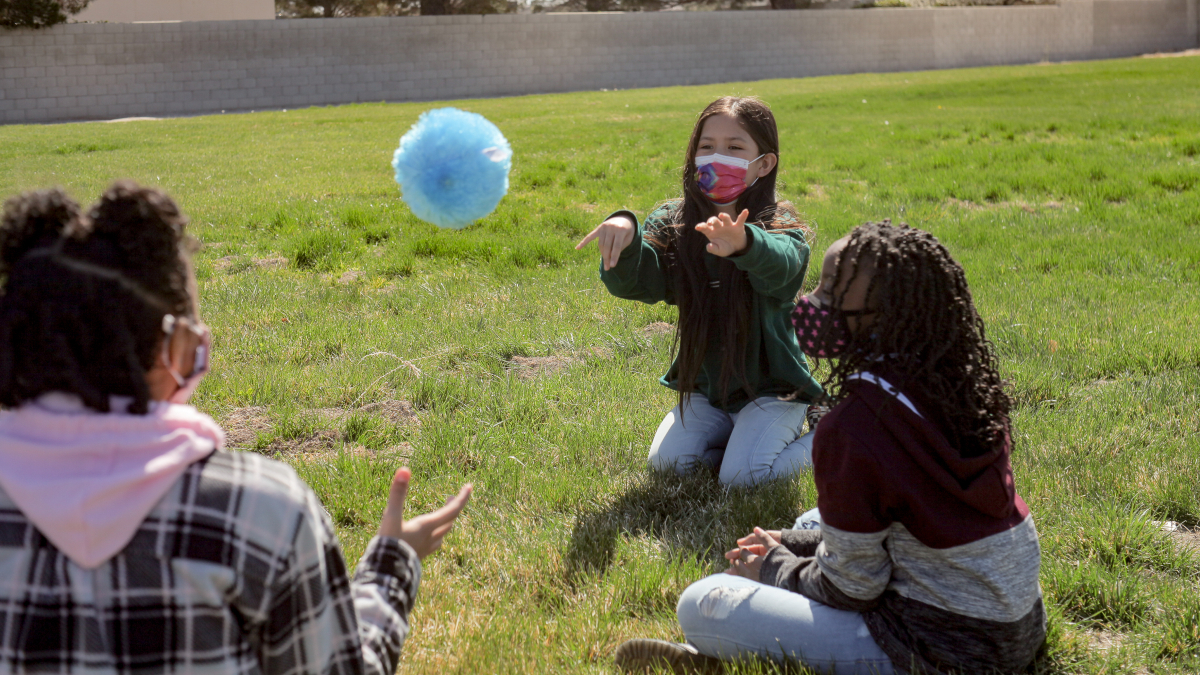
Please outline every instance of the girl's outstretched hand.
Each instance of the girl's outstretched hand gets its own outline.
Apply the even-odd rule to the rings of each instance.
[[[615,216],[605,221],[586,236],[575,246],[576,250],[581,249],[593,240],[597,240],[605,270],[609,270],[616,266],[621,252],[632,242],[635,230],[635,225],[629,218],[622,216]]]
[[[397,538],[409,544],[421,560],[440,547],[444,537],[451,529],[455,520],[469,501],[473,486],[469,484],[463,486],[458,494],[448,499],[445,505],[436,511],[407,520],[403,518],[404,502],[412,474],[408,467],[403,467],[394,474],[386,507],[381,520],[379,535]]]
[[[735,222],[728,214],[721,213],[714,217],[709,218],[706,222],[698,224],[695,229],[705,235],[710,240],[705,249],[710,253],[722,257],[726,257],[742,252],[747,246],[748,241],[745,229],[745,223],[748,216],[748,210],[743,209]]]

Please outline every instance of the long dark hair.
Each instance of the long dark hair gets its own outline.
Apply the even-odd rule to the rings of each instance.
[[[86,217],[61,189],[26,193],[6,202],[0,231],[0,405],[15,407],[51,391],[78,395],[85,405],[100,412],[109,412],[111,395],[131,397],[128,413],[146,413],[151,395],[145,377],[160,352],[163,315],[194,316],[184,218],[169,196],[125,181],[114,184]]]
[[[779,137],[774,115],[765,103],[755,97],[723,97],[708,105],[697,118],[688,146],[682,173],[682,198],[672,202],[672,226],[645,233],[647,240],[665,254],[680,313],[672,347],[677,357],[677,383],[680,409],[685,407],[706,357],[710,339],[716,337],[722,346],[721,366],[718,384],[723,399],[729,395],[731,383],[737,382],[752,401],[756,393],[746,381],[744,355],[746,351],[753,294],[747,275],[725,258],[717,258],[719,277],[716,288],[710,284],[705,264],[707,238],[694,230],[695,226],[718,213],[716,206],[702,191],[696,180],[696,155],[705,122],[716,114],[734,118],[755,143],[760,154],[772,153],[779,157]],[[735,203],[735,214],[748,209],[751,221],[767,229],[789,229],[803,226],[790,202],[777,202],[776,192],[778,160],[774,168],[742,193]]]
[[[1001,378],[993,346],[986,337],[984,324],[975,307],[961,266],[931,233],[884,221],[879,223],[869,222],[856,228],[838,257],[833,289],[838,289],[856,277],[860,269],[874,269],[866,297],[875,319],[869,330],[853,336],[843,355],[834,363],[823,388],[832,401],[839,400],[848,377],[862,371],[884,368],[900,381],[892,383],[904,391],[914,394],[942,424],[950,442],[966,457],[978,456],[998,448],[1007,435],[1011,402]],[[832,300],[835,307],[842,307],[844,291]]]

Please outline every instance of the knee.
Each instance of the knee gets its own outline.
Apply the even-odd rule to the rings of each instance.
[[[677,605],[677,617],[681,627],[686,635],[711,632],[704,628],[723,621],[758,590],[759,584],[726,574],[718,573],[697,581],[684,590]]]
[[[651,470],[667,472],[673,472],[680,475],[688,473],[696,459],[686,455],[673,455],[666,453],[659,452],[655,448],[650,451],[648,458],[648,464]]]
[[[681,628],[685,635],[689,636],[699,632],[704,632],[703,627],[707,619],[701,611],[701,607],[707,596],[719,586],[714,583],[714,577],[707,577],[691,584],[682,593],[677,604],[676,613]],[[729,576],[727,575],[712,575],[715,576]]]

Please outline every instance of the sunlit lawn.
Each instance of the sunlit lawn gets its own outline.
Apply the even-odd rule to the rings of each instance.
[[[88,202],[122,176],[163,187],[180,200],[205,246],[197,258],[205,319],[215,328],[215,369],[196,396],[198,406],[229,424],[239,445],[291,462],[321,495],[352,558],[371,535],[392,467],[403,460],[415,469],[414,509],[429,509],[466,480],[477,485],[476,497],[444,550],[428,561],[404,666],[407,672],[611,672],[613,648],[629,636],[681,637],[672,613],[679,593],[689,582],[721,568],[719,552],[753,525],[783,526],[816,501],[810,476],[727,493],[710,476],[663,480],[645,469],[646,445],[674,397],[655,382],[669,361],[671,309],[615,300],[598,283],[595,251],[574,252],[573,243],[616,207],[645,211],[676,192],[684,145],[698,110],[720,94],[756,94],[774,108],[782,130],[782,190],[817,228],[816,253],[859,222],[890,217],[933,231],[963,264],[1017,400],[1015,463],[1019,489],[1036,514],[1043,545],[1042,585],[1051,610],[1051,639],[1038,668],[1048,672],[1196,672],[1200,665],[1200,556],[1151,521],[1200,523],[1200,57],[808,79],[454,102],[496,122],[515,148],[511,192],[494,214],[463,232],[442,232],[413,218],[400,199],[388,164],[399,137],[430,104],[363,105],[130,123],[0,127],[0,194],[60,183]]]

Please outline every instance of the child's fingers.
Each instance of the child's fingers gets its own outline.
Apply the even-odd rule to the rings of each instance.
[[[759,527],[756,527],[754,531],[755,534],[760,540],[765,547],[770,548],[780,544],[766,531]]]
[[[602,259],[605,265],[605,269],[610,269],[614,266],[612,250],[614,246],[614,241],[615,237],[610,232],[606,232],[601,239],[600,248]]]
[[[386,510],[387,515],[397,519],[402,518],[404,505],[411,477],[411,470],[407,467],[402,467],[395,472],[390,487]]]
[[[454,521],[438,526],[431,532],[431,536],[439,540],[445,537],[453,528]]]
[[[739,215],[735,224],[736,226],[740,227],[744,225],[748,217],[748,209],[743,209]]]
[[[600,232],[604,225],[600,225],[588,234],[576,245],[575,249],[579,250],[586,246],[586,245],[600,236]]]
[[[469,483],[461,488],[459,493],[447,500],[446,504],[442,507],[426,516],[430,521],[440,526],[442,523],[452,523],[461,513],[469,501],[473,488]]]

